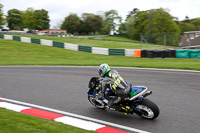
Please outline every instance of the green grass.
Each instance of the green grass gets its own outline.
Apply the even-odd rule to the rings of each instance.
[[[82,35],[84,36],[80,35],[78,36],[72,36],[75,38],[82,38],[95,37],[101,37],[106,35]]]
[[[72,126],[67,125],[51,120],[40,118],[33,116],[25,114],[19,113],[1,108],[0,109],[0,128],[0,133],[95,133],[97,132],[84,130],[82,129],[76,128]]]
[[[73,51],[60,48],[44,46],[36,44],[23,43],[21,42],[8,40],[0,39],[0,65],[64,65],[87,66],[97,66],[102,63],[107,63],[111,66],[119,66],[132,67],[155,68],[160,68],[177,69],[181,69],[200,70],[200,59],[187,59],[169,58],[163,59],[159,58],[155,59],[143,58],[136,58],[120,56],[114,56],[98,55],[89,53]]]
[[[104,40],[109,40],[122,41],[126,41],[124,42],[128,41],[126,42],[140,43],[140,41],[134,40],[127,38],[119,36],[106,36],[108,37],[103,37],[102,40],[106,39]]]
[[[111,56],[97,55],[89,53],[80,52],[62,49],[62,48],[51,47],[34,44],[24,43],[16,41],[0,39],[0,65],[65,65],[88,66],[97,66],[103,63],[107,63],[111,66],[141,67],[146,68],[162,68],[177,69],[181,69],[200,70],[200,59],[180,59],[176,58],[158,59],[138,58],[115,56]],[[39,118],[32,116],[17,113],[0,108],[0,133],[14,133],[12,132],[19,133],[25,132],[44,133],[52,133],[56,132],[58,133],[62,132],[73,133],[89,133],[89,131],[86,131],[49,120]],[[57,39],[62,39],[61,37]]]
[[[110,48],[127,49],[141,49],[141,45],[139,41],[135,41],[133,40],[132,39],[133,43],[127,42],[121,42],[119,41],[130,40],[130,39],[115,36],[109,37],[107,37],[117,41],[107,41],[101,40],[83,39],[65,38],[59,37],[41,36],[23,35],[13,35],[16,36],[20,36],[33,38],[42,39],[52,40],[54,41],[70,43],[86,46],[97,47]],[[156,45],[150,44],[152,45],[144,44],[142,46],[143,49],[165,49],[164,46],[160,45]],[[171,47],[166,47],[169,48],[179,48],[177,47],[173,47],[169,46]]]

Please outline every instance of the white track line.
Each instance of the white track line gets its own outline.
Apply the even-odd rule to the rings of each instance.
[[[138,129],[125,126],[113,123],[100,120],[84,116],[71,113],[67,112],[54,109],[41,106],[33,104],[22,102],[10,99],[0,97],[0,100],[9,102],[18,104],[25,105],[31,107],[33,107],[44,110],[57,113],[70,116],[82,119],[91,121],[107,125],[111,126],[116,127],[127,130],[139,133],[151,133],[149,132]]]
[[[111,65],[111,68],[122,68],[129,69],[144,70],[150,70],[161,71],[165,71],[180,72],[189,72],[200,73],[200,71],[196,70],[192,70],[176,69],[169,69],[153,68],[146,68],[130,67],[112,67]],[[0,68],[25,68],[23,67],[31,68],[35,68],[33,67],[38,68],[43,67],[43,68],[47,67],[45,68],[54,68],[52,67],[58,68],[62,68],[73,67],[80,68],[82,67],[85,68],[83,67],[88,68],[97,68],[98,70],[98,66],[0,66]]]

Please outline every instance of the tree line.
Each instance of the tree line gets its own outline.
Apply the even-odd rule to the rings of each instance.
[[[188,31],[196,31],[200,30],[200,18],[190,19],[186,16],[185,20],[181,21],[177,18],[170,15],[168,10],[163,8],[147,10],[145,11],[141,11],[137,8],[135,8],[127,14],[125,21],[122,21],[122,17],[118,13],[116,10],[111,10],[103,12],[97,14],[89,13],[84,13],[79,17],[76,13],[72,13],[66,16],[59,29],[67,30],[68,33],[77,34],[107,34],[114,33],[133,39],[140,40],[141,34],[147,34],[152,35],[161,33],[172,34],[174,35],[176,40],[178,38],[178,34]],[[2,11],[3,5],[0,4],[0,29],[6,23],[10,30],[22,30],[25,28],[29,29],[29,31],[38,30],[49,29],[50,25],[50,20],[48,15],[48,11],[43,9],[39,10],[34,10],[33,8],[29,8],[25,11],[20,11],[16,9],[12,9],[8,11],[8,14],[5,19]],[[149,40],[159,40],[160,38],[155,35]]]
[[[43,9],[39,10],[34,10],[33,8],[29,8],[25,11],[21,11],[17,9],[12,9],[8,11],[8,15],[6,17],[5,22],[7,23],[7,27],[11,30],[22,30],[26,28],[30,31],[37,30],[49,29],[50,25],[50,20],[48,15],[48,11],[47,11]]]

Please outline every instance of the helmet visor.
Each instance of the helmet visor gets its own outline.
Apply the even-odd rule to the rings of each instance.
[[[103,73],[102,69],[98,69],[100,70],[98,72],[100,76],[104,76],[101,74]]]

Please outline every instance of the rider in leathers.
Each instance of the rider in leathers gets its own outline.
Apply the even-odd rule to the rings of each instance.
[[[129,113],[131,112],[130,107],[122,105],[119,104],[123,101],[124,101],[125,98],[128,98],[130,91],[130,85],[120,76],[116,70],[110,70],[110,66],[109,68],[108,64],[101,64],[98,69],[99,75],[103,78],[100,81],[99,89],[101,89],[101,90],[98,95],[98,99],[100,99],[104,97],[107,99],[108,99],[108,105],[110,109],[122,111]],[[111,89],[112,92],[116,94],[115,98],[109,99],[105,94],[105,92],[107,88]]]

